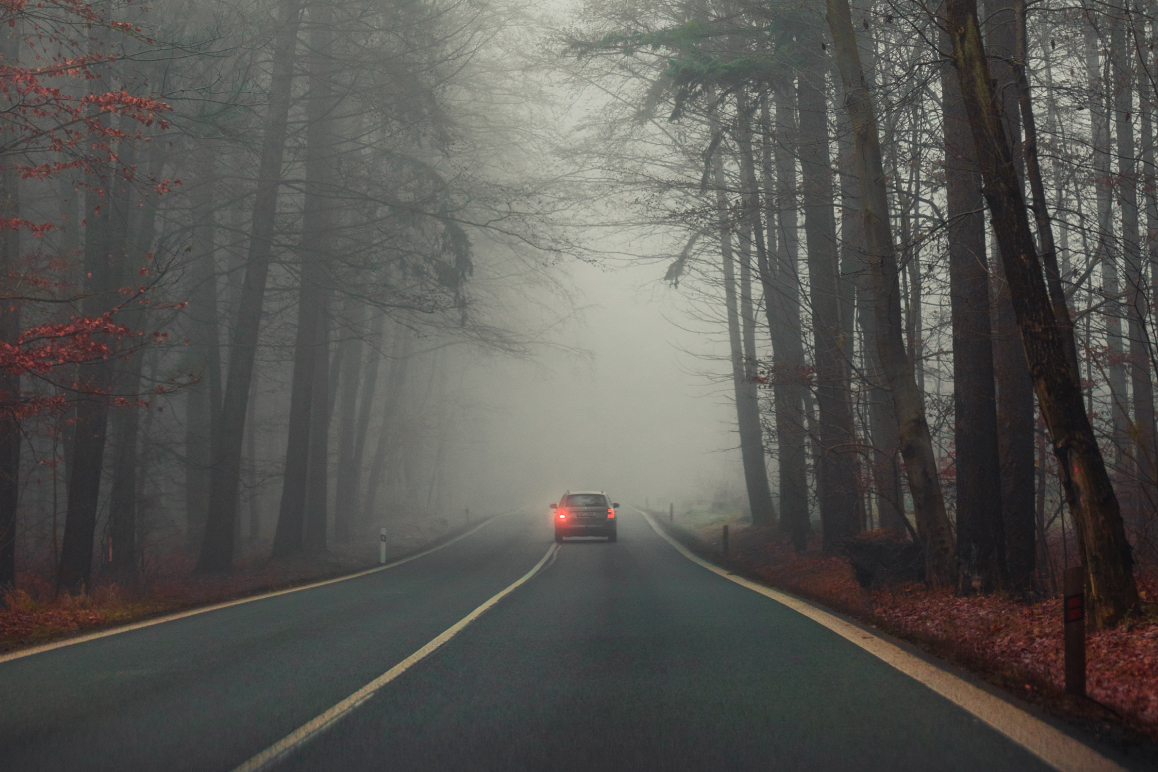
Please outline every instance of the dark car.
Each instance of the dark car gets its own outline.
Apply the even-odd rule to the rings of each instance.
[[[619,503],[611,503],[605,493],[591,491],[567,492],[557,504],[551,504],[554,514],[555,541],[561,542],[565,536],[605,536],[610,543],[617,540],[617,523],[615,510],[619,507]]]

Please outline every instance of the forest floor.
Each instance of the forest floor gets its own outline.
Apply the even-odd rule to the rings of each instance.
[[[268,560],[270,546],[267,542],[247,546],[234,571],[224,574],[194,575],[194,558],[180,549],[148,561],[138,581],[130,585],[97,577],[91,592],[79,596],[55,595],[50,560],[39,571],[35,567],[18,573],[16,589],[8,592],[0,605],[0,654],[164,615],[347,575],[379,565],[379,549],[376,541],[353,547],[332,546],[327,554],[317,558],[275,563]],[[393,523],[388,536],[388,562],[425,550],[479,524],[480,520],[465,525],[438,518]]]
[[[1144,616],[1112,630],[1090,633],[1087,642],[1087,699],[1065,692],[1061,599],[1049,596],[1031,604],[1000,594],[961,597],[917,583],[902,583],[865,590],[857,581],[847,558],[821,555],[819,540],[810,541],[807,551],[798,555],[788,542],[766,529],[753,528],[737,514],[702,513],[678,516],[672,525],[665,513],[654,513],[656,522],[696,553],[745,577],[819,603],[901,639],[969,671],[1050,713],[1080,726],[1105,739],[1148,744],[1158,740],[1158,598],[1158,567],[1149,566],[1137,575],[1144,602]],[[729,556],[722,553],[722,525],[729,525]]]

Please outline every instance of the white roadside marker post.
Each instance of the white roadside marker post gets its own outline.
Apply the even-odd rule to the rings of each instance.
[[[386,562],[386,528],[382,527],[380,530],[380,565],[384,565]]]

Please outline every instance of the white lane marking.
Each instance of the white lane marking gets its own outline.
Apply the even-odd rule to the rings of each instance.
[[[523,510],[516,510],[490,517],[471,529],[449,540],[424,551],[387,564],[352,574],[299,586],[219,603],[154,618],[12,652],[0,656],[0,663],[102,638],[230,607],[349,580],[393,568],[433,553],[473,534],[497,519]]]
[[[834,632],[972,714],[1055,769],[1067,772],[1115,772],[1124,769],[1084,744],[1007,702],[905,651],[865,629],[845,621],[807,602],[732,574],[694,554],[663,531],[646,511],[636,508],[660,536],[691,561],[729,580],[783,604]]]
[[[552,561],[558,549],[558,544],[553,543],[535,566],[523,576],[475,609],[469,614],[418,650],[344,700],[302,726],[276,743],[237,767],[233,772],[254,772],[268,768],[330,727],[371,698],[380,689],[439,648],[507,595],[530,579]]]

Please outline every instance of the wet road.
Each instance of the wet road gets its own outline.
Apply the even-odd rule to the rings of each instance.
[[[566,541],[545,567],[441,646],[324,731],[276,759],[278,770],[744,770],[748,769],[1027,770],[1052,768],[976,717],[833,632],[784,606],[691,563],[627,508],[621,512],[619,542]],[[510,515],[439,551],[398,567],[363,577],[201,614],[0,664],[0,769],[231,770],[386,672],[533,568],[553,546],[548,516]]]

